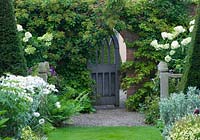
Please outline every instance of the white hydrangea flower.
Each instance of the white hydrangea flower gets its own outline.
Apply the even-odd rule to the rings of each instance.
[[[158,45],[158,41],[156,40],[154,40],[149,44],[154,47]]]
[[[39,112],[35,112],[34,111],[33,116],[38,117],[40,116],[40,113]]]
[[[195,23],[195,19],[191,20],[193,21],[190,21],[189,25],[194,25]]]
[[[18,24],[17,23],[17,28],[18,32],[23,31],[23,29],[22,25]]]
[[[165,58],[166,63],[167,62],[170,62],[172,59],[168,54]]]
[[[168,38],[168,33],[166,32],[162,32],[161,35],[164,40]]]
[[[170,45],[169,43],[165,44],[161,47],[164,49],[169,49]]]
[[[53,34],[52,33],[48,33],[47,31],[47,33],[42,36],[43,37],[38,37],[37,39],[41,41],[42,40],[49,42],[50,41],[53,39]]]
[[[171,50],[169,54],[171,55],[171,56],[175,54],[176,51],[175,50]]]
[[[159,44],[154,48],[157,48],[157,50],[160,50],[164,48],[163,46],[165,46],[163,44]]]
[[[36,50],[36,48],[31,45],[27,45],[27,47],[23,50],[28,54],[34,54]]]
[[[170,40],[174,39],[175,35],[174,37],[174,34],[170,33],[167,33],[167,38]]]
[[[47,33],[42,36],[43,40],[47,41],[51,41],[53,38],[53,37],[52,33]]]
[[[22,38],[23,42],[28,42],[30,40],[28,38],[24,37],[23,36],[23,40]]]
[[[187,30],[182,27],[184,26],[176,26],[175,28],[174,26],[174,31],[179,33],[183,33]]]
[[[194,28],[194,25],[192,25],[191,27],[190,25],[189,31],[192,32]]]
[[[173,41],[171,44],[171,49],[176,49],[180,47],[180,43],[179,45],[178,41]]]
[[[192,38],[190,37],[188,37],[184,39],[181,41],[181,43],[184,47],[185,46],[191,42]]]
[[[57,108],[61,108],[61,106],[60,102],[56,102],[55,105]]]
[[[154,47],[156,50],[161,50],[161,45],[158,45]]]
[[[25,38],[29,39],[30,38],[32,37],[32,34],[29,32],[25,32]]]
[[[173,33],[172,31],[173,37],[173,38],[177,37],[180,33],[175,31]]]
[[[45,123],[45,120],[43,118],[39,120],[39,123],[40,125]]]

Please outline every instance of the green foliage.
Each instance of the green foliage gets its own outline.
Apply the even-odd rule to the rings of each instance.
[[[7,126],[4,124],[10,119],[8,118],[1,117],[8,111],[4,110],[2,111],[0,111],[0,129]]]
[[[93,108],[91,99],[89,97],[89,93],[83,92],[81,93],[80,94],[75,100],[76,102],[80,107],[80,112],[83,113],[95,112],[95,109]]]
[[[68,87],[67,86],[65,92],[62,96],[61,94],[61,99],[66,102],[68,100],[74,100],[75,103],[78,108],[79,112],[84,113],[94,112],[95,110],[92,105],[92,102],[93,104],[91,97],[90,99],[91,95],[86,91],[84,91],[80,93],[76,90],[72,88]]]
[[[171,131],[170,130],[170,134],[169,136],[171,140],[198,140],[200,137],[200,116],[198,115],[190,115],[188,116],[187,116],[176,122],[175,123]]]
[[[164,123],[165,127],[163,131],[163,135],[166,136],[168,136],[170,130],[174,122],[189,114],[193,114],[193,113],[195,109],[200,107],[200,99],[199,101],[200,92],[199,90],[193,87],[189,87],[188,92],[187,90],[187,95],[182,93],[174,94],[176,93],[172,94],[171,95],[168,99],[162,99],[159,104],[160,108],[160,117],[161,119]]]
[[[156,125],[158,121],[159,117],[160,119],[159,104],[159,97],[155,96],[152,97],[148,96],[145,99],[145,104],[142,108],[141,111],[144,112],[145,116],[145,123],[147,124],[151,124]]]
[[[195,21],[196,21],[195,25],[195,29],[192,38],[192,43],[190,48],[188,52],[188,58],[187,62],[185,66],[185,70],[181,83],[181,90],[185,90],[184,91],[190,86],[195,86],[199,88],[200,88],[200,74],[199,70],[200,66],[200,62],[198,61],[200,54],[200,48],[199,50],[200,40],[200,8],[198,7],[197,17]]]
[[[1,49],[0,54],[1,59],[0,64],[0,75],[1,75],[6,72],[10,72],[15,74],[19,74],[26,75],[26,64],[22,49],[19,40],[17,32],[15,17],[14,15],[13,2],[12,0],[1,0],[0,3],[0,51]]]
[[[144,84],[144,88],[137,89],[139,90],[133,95],[129,97],[126,101],[126,108],[130,111],[134,111],[138,110],[141,105],[145,102],[145,97],[149,96],[155,92],[152,90],[154,86],[154,83],[150,81],[151,82],[147,82]]]
[[[77,106],[74,100],[70,100],[63,97],[64,96],[49,95],[46,101],[43,105],[43,107],[39,109],[41,113],[49,119],[52,124],[56,127],[60,127],[64,125],[65,121],[68,121],[72,115],[80,111],[78,104]]]
[[[81,0],[56,0],[58,1],[50,0],[46,1],[30,0],[23,1],[17,0],[15,2],[16,11],[16,15],[18,23],[22,25],[25,29],[29,31],[36,37],[41,36],[48,32],[53,34],[53,39],[51,43],[51,47],[47,48],[44,47],[40,48],[36,48],[36,53],[27,55],[25,57],[29,60],[33,58],[38,58],[30,61],[29,67],[33,67],[33,64],[41,60],[40,58],[48,62],[56,68],[56,73],[64,77],[65,85],[69,85],[69,86],[79,90],[88,90],[91,86],[92,82],[90,77],[90,73],[87,69],[87,63],[89,59],[93,58],[95,48],[100,41],[108,34],[108,30],[109,28],[106,23],[104,25],[104,15],[98,11],[104,10],[102,9],[98,9],[95,2],[93,0],[89,1]],[[42,53],[37,53],[41,51]]]
[[[134,110],[138,108],[140,104],[144,103],[144,98],[151,93],[151,89],[149,87],[145,87],[145,83],[150,81],[149,80],[155,77],[155,73],[157,70],[156,64],[164,57],[152,47],[150,45],[151,41],[156,38],[160,38],[160,33],[165,31],[167,32],[171,32],[174,26],[181,25],[185,26],[189,19],[188,16],[187,6],[187,2],[176,1],[172,0],[156,0],[152,1],[146,0],[140,1],[127,1],[124,8],[120,14],[120,19],[124,21],[126,25],[126,30],[135,33],[139,36],[139,39],[133,42],[126,41],[127,47],[132,48],[135,50],[134,54],[134,58],[133,62],[127,62],[123,64],[122,71],[123,73],[127,72],[127,73],[131,72],[134,77],[130,77],[127,75],[122,81],[122,88],[127,89],[131,86],[140,86],[140,88],[129,100],[132,100],[132,104],[130,101],[128,106],[132,105]]]
[[[29,108],[31,107],[31,104],[25,100],[21,98],[17,95],[15,95],[11,93],[7,92],[2,92],[4,91],[0,90],[0,103],[1,109],[5,110],[9,110],[9,111],[3,114],[4,119],[5,118],[9,118],[9,120],[7,122],[8,125],[4,128],[0,129],[0,135],[3,136],[13,136],[20,133],[20,129],[27,124],[30,118],[28,117],[31,117],[27,115],[27,112],[29,112]]]

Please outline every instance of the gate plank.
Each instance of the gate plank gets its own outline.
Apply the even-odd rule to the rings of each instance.
[[[97,98],[96,103],[98,105],[114,105],[118,106],[119,104],[119,81],[118,72],[120,61],[119,50],[119,46],[117,38],[114,36],[113,36],[109,39],[105,39],[103,43],[102,44],[101,48],[97,48],[96,50],[95,59],[96,59],[95,64],[88,63],[88,69],[91,70],[91,74],[93,79],[95,80],[96,84],[95,88],[94,93]],[[114,62],[113,60],[114,58]]]

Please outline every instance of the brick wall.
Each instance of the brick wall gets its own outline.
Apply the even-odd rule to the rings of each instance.
[[[135,33],[133,33],[129,31],[125,30],[126,31],[121,31],[120,33],[124,39],[125,42],[134,42],[134,41],[139,39],[139,36]],[[131,48],[127,46],[126,55],[127,55],[126,58],[127,61],[133,61],[135,60],[134,55],[135,49]],[[127,97],[133,94],[138,90],[139,86],[140,85],[133,85],[128,89],[127,90]],[[130,71],[126,73],[126,76],[129,77],[134,77],[134,72],[132,71]]]

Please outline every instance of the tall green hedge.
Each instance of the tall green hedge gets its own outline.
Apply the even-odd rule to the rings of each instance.
[[[16,24],[13,7],[12,0],[1,0],[0,3],[0,75],[4,74],[2,73],[9,72],[15,74],[25,75],[26,73],[26,69],[25,58],[24,58],[18,37],[17,32]]]
[[[186,91],[189,86],[194,86],[198,88],[200,88],[200,7],[198,7],[197,16],[195,22],[196,22],[195,25],[194,31],[193,33],[191,46],[188,52],[188,59],[185,67],[185,71],[182,79],[180,87],[182,88],[180,89]]]

